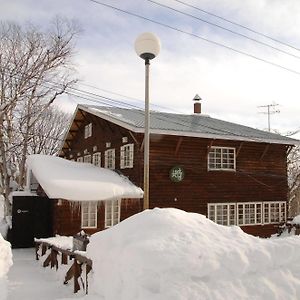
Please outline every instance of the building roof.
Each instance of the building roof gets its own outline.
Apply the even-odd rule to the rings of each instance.
[[[273,133],[268,132],[237,124],[209,117],[209,116],[201,114],[179,114],[151,111],[150,116],[150,132],[154,134],[158,134],[186,136],[217,139],[232,140],[291,145],[299,144],[298,140],[293,139]],[[112,107],[108,107],[93,105],[79,105],[77,110],[80,109],[87,112],[138,133],[144,133],[144,111],[137,109],[131,109]]]

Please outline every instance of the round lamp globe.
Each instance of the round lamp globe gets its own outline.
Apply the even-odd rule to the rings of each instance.
[[[145,60],[150,60],[156,57],[159,53],[161,45],[160,46],[160,41],[158,37],[152,33],[148,32],[144,33],[143,33],[139,36],[138,37],[135,42],[135,50],[138,56]]]

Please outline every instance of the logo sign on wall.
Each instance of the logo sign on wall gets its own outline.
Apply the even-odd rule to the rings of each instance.
[[[181,182],[184,178],[184,169],[180,166],[175,166],[171,168],[169,172],[169,176],[171,180],[171,181],[176,182]]]

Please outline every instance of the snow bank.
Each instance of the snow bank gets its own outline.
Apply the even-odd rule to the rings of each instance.
[[[0,299],[6,299],[7,295],[7,288],[6,275],[12,265],[12,256],[10,243],[4,240],[1,234],[0,235]]]
[[[87,254],[93,261],[93,275],[90,291],[99,297],[109,300],[119,299],[124,300],[138,299],[143,300],[163,300],[231,299],[300,299],[300,238],[296,236],[283,239],[261,239],[245,234],[238,226],[228,227],[218,225],[209,220],[204,216],[175,209],[154,209],[145,211],[132,217],[109,229],[92,235],[87,250]]]
[[[298,216],[295,216],[291,222],[291,224],[295,224],[300,225],[300,215],[296,215]]]
[[[6,238],[8,229],[9,226],[5,220],[4,215],[4,196],[0,194],[0,235],[2,235],[2,237]]]
[[[124,176],[122,176],[111,170],[102,168],[86,163],[78,163],[53,156],[41,155],[30,155],[27,159],[27,166],[33,173],[35,177],[49,198],[70,200],[75,201],[99,201],[123,198],[143,198],[143,191],[132,183]]]

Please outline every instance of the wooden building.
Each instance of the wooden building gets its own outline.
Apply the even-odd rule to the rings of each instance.
[[[264,237],[269,236],[277,231],[278,224],[286,220],[287,212],[287,154],[297,141],[283,136],[215,119],[201,114],[196,102],[195,113],[190,115],[151,112],[150,161],[150,207],[173,207],[205,215],[211,220],[224,225],[238,225],[247,233]],[[60,156],[70,160],[89,163],[106,168],[117,169],[139,187],[143,187],[143,156],[144,110],[106,107],[90,105],[79,105],[76,110],[72,122],[64,140]],[[121,208],[116,222],[143,209],[141,200],[140,203],[132,203]],[[107,214],[103,207],[102,214]]]
[[[91,234],[114,225],[131,215],[140,211],[139,201],[143,196],[143,190],[136,186],[125,177],[112,170],[98,167],[88,164],[81,164],[54,156],[40,155],[30,155],[27,159],[27,178],[26,191],[14,197],[13,202],[13,211],[16,212],[13,217],[14,227],[14,246],[25,245],[32,246],[34,237],[40,238],[56,235],[73,235],[83,230],[87,233]],[[24,234],[24,227],[27,232]]]

